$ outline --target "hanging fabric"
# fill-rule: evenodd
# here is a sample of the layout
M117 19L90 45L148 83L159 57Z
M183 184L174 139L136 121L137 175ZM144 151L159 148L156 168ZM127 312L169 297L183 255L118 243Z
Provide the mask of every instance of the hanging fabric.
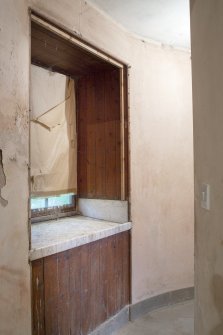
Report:
M31 190L32 196L44 196L57 195L65 193L76 193L77 187L77 146L76 133L75 88L74 80L58 73L53 74L46 70L32 65L31 78L31 103L32 107L31 120Z

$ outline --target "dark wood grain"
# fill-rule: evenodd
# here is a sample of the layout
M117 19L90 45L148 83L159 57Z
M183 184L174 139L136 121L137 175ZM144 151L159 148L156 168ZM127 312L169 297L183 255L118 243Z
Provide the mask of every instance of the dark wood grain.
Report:
M32 21L31 26L31 55L32 63L38 65L42 66L46 68L50 68L51 70L69 75L78 76L85 75L91 72L97 72L103 70L107 70L115 68L110 63L100 58L85 50L77 45L72 44L70 41L66 40L36 23Z
M101 306L99 318L100 319L100 323L103 323L108 317L108 278L109 274L108 269L109 265L108 264L108 238L107 238L100 240L100 268L99 279L100 287L99 298L99 302Z
M91 312L90 316L91 320L91 328L92 330L96 328L100 323L100 310L102 306L101 307L100 300L100 289L101 291L100 282L100 243L97 241L90 244L90 306Z
M44 335L45 333L45 309L44 288L43 266L43 259L35 260L32 264L32 307L33 329L33 335Z
M70 279L69 270L69 253L67 252L63 252L58 254L58 326L59 334L62 335L66 335L70 334L71 325L70 318L70 300L69 287L70 287L69 283Z
M123 269L124 257L124 237L122 233L116 235L116 252L115 256L116 272L115 274L116 278L116 306L117 310L120 310L124 304L124 289L123 285L124 283L123 279L124 273L123 274L124 268Z
M125 306L129 304L130 285L129 232L125 232L66 251L32 262L32 281L33 335L87 335L105 321L114 315Z
M124 161L125 181L125 199L128 200L129 194L130 181L129 170L129 91L128 93L129 85L129 71L127 67L128 66L124 66L124 72L123 70L124 78L123 88L124 92L124 123L125 121L124 130L124 155L125 159Z
M95 164L95 172L96 170L95 178L96 176L95 185L96 183L95 196L98 198L104 198L105 194L106 175L105 162L106 153L104 140L105 138L105 94L106 94L105 90L105 86L103 85L105 76L104 71L94 75L94 79L95 85L94 89L95 101L95 109L96 113L95 118L95 144L96 150L95 155L96 159Z
M57 254L44 258L44 280L45 302L45 335L54 335L59 334L58 320L59 316L59 298L58 275L58 254Z
M130 254L131 250L130 237L130 233L128 232L124 232L123 234L122 232L123 238L123 279L122 277L123 283L123 300L122 305L124 306L129 304L130 303L131 293L130 295L131 285L131 269L130 258L131 260Z
M120 106L119 102L120 98L120 92L119 81L117 80L119 75L119 71L116 71L111 74L107 73L105 75L105 92L106 90L105 99L105 142L106 158L105 156L106 164L105 162L106 167L105 171L106 175L106 197L114 199L121 199L121 172L120 165L121 161L120 140Z
M87 174L85 177L87 181L88 193L88 197L93 198L97 189L96 180L96 159L97 161L96 152L96 131L95 127L97 114L96 103L95 89L94 74L87 76L87 84L86 82L87 90L87 95L85 96L86 102L86 110L85 108L86 116L86 121L84 125L86 128L85 135L86 133L87 149L86 153L87 161ZM82 111L79 112L82 113Z
M81 279L80 273L81 265L81 247L77 247L79 248L75 248L68 251L69 255L69 275L70 281L69 279L70 308L70 312L69 310L70 318L70 325L71 331L70 335L77 335L81 334Z
M81 280L81 306L80 304L81 312L81 334L84 335L88 334L91 330L92 321L91 318L91 303L90 299L91 295L90 296L91 282L90 273L91 269L90 264L90 244L85 244L87 245L82 246L81 255L81 266L80 270Z
M108 246L107 251L108 255L107 259L108 265L107 273L108 287L108 299L107 312L107 316L110 317L114 315L117 310L117 303L116 298L117 296L116 291L117 293L116 280L116 271L117 271L115 262L116 250L117 245L116 244L116 238L114 234L113 236L109 237L108 240Z
M82 80L79 80L76 85L76 98L77 104L76 102L77 118L77 134L79 134L78 138L77 147L78 148L77 155L78 159L77 164L78 186L82 193L88 189L87 184L87 170L88 166L87 157L87 129L86 125L87 121L87 112L82 112L87 110L87 101L86 99L88 88Z
M120 103L120 70L109 62L74 44L55 33L32 21L31 26L31 60L33 64L74 77L77 83L77 119L78 151L77 160L78 194L82 197L112 199L121 199L121 173L121 140L124 142L125 150L124 174L125 182L125 199L128 199L128 115L127 70L124 66L124 109L125 126L124 139L121 139L120 117L121 112Z
M120 97L119 70L105 71L81 77L78 81L77 102L77 107L78 113L77 118L78 140L78 193L81 197L109 199L120 199L121 195L121 158L120 135Z

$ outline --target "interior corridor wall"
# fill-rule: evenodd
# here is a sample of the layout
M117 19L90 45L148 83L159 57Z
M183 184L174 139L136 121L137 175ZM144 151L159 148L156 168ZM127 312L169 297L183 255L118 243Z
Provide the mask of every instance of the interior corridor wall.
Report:
M195 278L196 297L195 324L195 335L220 335L223 331L223 264L222 260L223 244L223 227L222 223L223 211L223 153L222 149L223 135L223 115L222 111L223 99L222 91L223 79L223 46L221 42L223 35L223 2L219 0L214 1L210 0L192 0L191 5L192 58L193 95L194 115L194 143L195 165ZM201 209L201 187L202 183L210 184L210 210Z
M31 334L30 301L30 272L28 260L28 179L29 157L28 149L29 137L28 119L29 111L29 26L28 10L29 6L89 41L100 48L128 63L131 67L129 71L130 105L129 115L130 129L131 211L131 218L133 223L132 242L132 303L168 291L193 286L193 163L190 53L143 41L127 32L83 0L20 0L2 0L0 15L0 79L0 102L0 148L3 154L3 166L6 179L6 186L0 185L2 196L9 201L6 207L0 206L0 301L0 334Z

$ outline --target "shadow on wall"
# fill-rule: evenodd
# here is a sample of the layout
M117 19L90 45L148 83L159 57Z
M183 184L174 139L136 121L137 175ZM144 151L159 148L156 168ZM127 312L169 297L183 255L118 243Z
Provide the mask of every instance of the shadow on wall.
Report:
M4 199L1 195L1 190L6 184L6 178L3 167L3 163L2 150L0 150L0 205L4 207L6 207L8 203L8 201Z
M192 11L196 0L190 0L190 5L191 11Z
M223 333L223 277L219 275L215 275L212 280L212 285L211 289L215 305L218 312L221 323L213 329L210 333L210 335L222 335Z

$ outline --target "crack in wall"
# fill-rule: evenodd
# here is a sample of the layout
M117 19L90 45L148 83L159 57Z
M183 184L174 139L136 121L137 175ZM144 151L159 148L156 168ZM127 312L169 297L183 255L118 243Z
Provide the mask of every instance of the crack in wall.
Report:
M1 193L1 189L6 185L6 177L4 172L3 163L3 156L1 148L0 150L0 205L3 205L1 206L6 207L8 205L8 201L2 197Z

